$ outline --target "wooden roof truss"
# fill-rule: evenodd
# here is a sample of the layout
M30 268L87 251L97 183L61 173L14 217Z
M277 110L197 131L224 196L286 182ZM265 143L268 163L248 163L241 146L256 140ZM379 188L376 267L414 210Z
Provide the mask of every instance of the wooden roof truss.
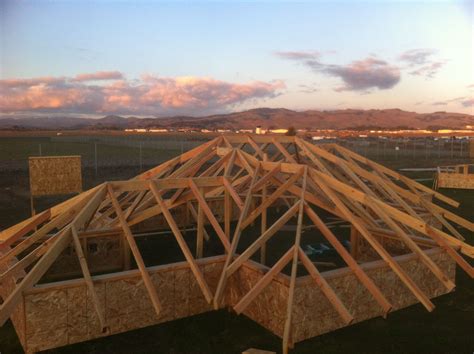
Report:
M235 312L242 313L284 267L291 263L290 283L283 346L285 353L292 344L291 336L292 310L298 265L302 264L345 323L350 323L355 319L301 248L303 217L308 218L334 248L360 282L364 285L386 314L393 306L317 213L318 207L351 224L386 263L425 308L431 312L435 307L427 296L399 265L374 235L381 233L402 241L449 291L456 286L424 251L422 246L438 246L444 249L464 271L474 278L474 269L460 254L474 258L474 248L465 242L457 227L474 231L474 224L434 203L433 198L454 207L460 205L453 200L358 154L335 144L315 145L298 137L278 136L233 135L219 137L145 172L130 180L104 183L3 231L0 235L0 281L15 281L15 289L2 303L0 309L0 326L6 321L21 298L22 292L34 286L66 247L73 244L103 330L108 330L104 314L94 289L92 276L82 250L81 233L100 230L121 230L130 252L124 252L125 264L130 264L130 255L134 258L156 313L160 314L161 304L131 230L133 226L160 214L165 218L206 300L216 308L221 308L228 278L259 250L261 263L266 264L266 244L292 218L298 219L293 245L234 306ZM203 226L206 218L224 248L226 258L216 291L212 293L195 259L202 257L204 240L210 237ZM197 226L195 257L186 243L173 213L174 208L185 204L193 221ZM237 255L237 248L246 228L259 218L261 222L261 235L241 253ZM224 202L225 215L223 224L217 220L207 202L220 197ZM278 203L286 205L286 211L270 226L267 221L267 210ZM239 217L235 229L231 228L232 208L237 208ZM444 228L438 228L425 221L431 218L439 222Z

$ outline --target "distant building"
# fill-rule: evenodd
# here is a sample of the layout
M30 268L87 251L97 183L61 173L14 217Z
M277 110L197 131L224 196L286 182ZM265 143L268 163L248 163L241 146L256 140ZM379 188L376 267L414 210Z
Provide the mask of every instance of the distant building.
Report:
M148 130L151 132L160 132L158 133L168 132L168 129L162 128L153 128Z
M286 134L288 131L288 129L271 129L269 130L271 133L278 134Z
M263 134L262 131L262 130L261 126L257 126L255 130L255 133L261 135L259 134Z
M126 132L147 132L147 129L142 128L128 129L130 128L123 130Z

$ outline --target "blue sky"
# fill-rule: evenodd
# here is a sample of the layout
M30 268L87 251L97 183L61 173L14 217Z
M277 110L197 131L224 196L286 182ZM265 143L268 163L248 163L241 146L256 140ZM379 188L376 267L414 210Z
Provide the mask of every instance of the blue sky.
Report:
M0 107L2 114L57 113L101 115L105 113L154 115L185 114L199 115L258 107L284 107L292 109L397 108L421 112L444 111L474 113L474 26L472 2L464 1L287 1L205 2L183 1L174 2L80 1L2 1L0 11L1 91Z

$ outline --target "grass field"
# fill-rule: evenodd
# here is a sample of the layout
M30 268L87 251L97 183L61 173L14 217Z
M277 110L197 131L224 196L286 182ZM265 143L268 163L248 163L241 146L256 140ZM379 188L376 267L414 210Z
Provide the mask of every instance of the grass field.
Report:
M389 315L387 319L378 318L367 321L297 344L292 353L397 353L474 353L474 281L469 279L458 267L455 292L438 298L433 301L436 306L435 312L429 313L419 304ZM218 311L91 341L49 351L48 353L95 353L100 354L137 353L239 353L250 347L280 351L281 340L244 316L237 316L226 311ZM28 155L37 154L40 143L43 154L83 154L85 160L93 156L92 144L87 139L61 142L50 137L0 138L0 230L27 217L29 213L28 186L28 174L25 166ZM128 179L140 171L138 163L127 164L126 161L136 161L137 151L133 141L126 144L107 144L102 139L100 146L105 160L117 159L117 163L102 165L97 176L92 165L84 169L85 188L106 180ZM146 152L142 147L143 169L181 153L181 142L175 138L168 142L160 141ZM408 157L379 161L391 168L410 167L433 167L451 162L447 157L414 160ZM442 190L443 193L461 202L461 207L454 212L468 219L474 220L474 191ZM12 325L8 323L0 329L0 353L5 354L23 353ZM63 198L42 198L37 204L40 209L57 202ZM429 178L433 173L410 173L409 178ZM474 234L465 232L468 242L474 245ZM464 158L455 162L470 162ZM427 186L431 186L431 181L426 181Z

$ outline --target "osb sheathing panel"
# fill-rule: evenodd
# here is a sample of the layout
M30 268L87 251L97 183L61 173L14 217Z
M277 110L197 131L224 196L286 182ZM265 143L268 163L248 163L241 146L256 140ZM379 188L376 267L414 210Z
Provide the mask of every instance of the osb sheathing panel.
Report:
M24 302L20 301L10 317L20 342L23 347L25 346L26 330L25 319ZM5 299L14 291L15 285L15 277L9 277L4 279L0 287L0 298ZM7 269L7 265L0 267L0 273L4 273ZM10 265L17 261L15 257ZM10 248L7 248L3 251L6 253ZM20 272L19 276L23 276L25 274ZM0 250L0 256L4 254Z
M206 302L199 287L195 281L187 263L183 262L164 266L152 267L150 273L162 306L162 311L158 318L152 305L140 274L136 271L94 277L94 285L102 308L105 312L105 319L110 329L110 334L114 334L194 315L211 310L211 306ZM22 312L26 317L27 328L26 347L28 351L39 351L108 335L102 332L92 299L83 280L72 280L39 286L25 295L26 311ZM208 259L198 260L199 266L211 290L215 290L224 261L223 257L213 257Z
M467 189L474 189L474 174L447 173L438 173L437 180L437 184L438 188L446 188Z
M247 307L243 314L279 336L283 335L288 295L288 285L281 279L286 276L277 276ZM226 301L229 306L233 306L263 277L264 273L261 267L257 267L251 262L247 262L240 270L232 275L228 284Z
M163 308L160 317L156 316L138 271L132 271L95 277L95 287L112 335L126 331L194 315L212 310L205 300L201 290L194 278L186 262L162 266L152 267L150 272ZM27 350L42 350L103 336L91 298L83 281L75 280L40 286L25 295L26 312ZM292 339L296 342L328 332L344 326L335 310L309 277L298 278L295 295ZM279 274L270 284L244 311L244 315L250 318L280 337L283 333L288 295L288 276ZM348 268L322 273L357 322L381 315L382 311L370 294ZM381 261L361 265L397 310L417 302L415 298L392 271ZM260 280L264 273L263 268L248 261L240 270L232 275L227 284L224 306L233 306ZM430 298L446 293L445 289L426 267L411 254L396 258L402 267ZM224 262L224 257L214 257L197 261L211 291L215 291ZM444 253L436 249L427 252L451 280L455 275L455 263Z
M30 192L34 196L67 194L74 193L78 193L82 192L81 157L82 156L56 156L52 157L29 157Z
M332 306L316 285L311 280L307 278L298 282L295 292L293 335L293 340L297 342L335 330L344 326L339 316ZM330 276L330 272L326 272L326 279L349 311L354 317L356 323L371 318L383 315L380 307L371 295L351 272L342 275ZM367 274L381 290L388 300L396 310L409 306L418 302L415 297L388 266L374 267L365 270ZM401 266L425 294L431 298L447 293L446 289L424 264L417 259L412 257L403 256L398 259ZM455 263L445 252L430 252L430 256L449 278L454 281L455 275Z

